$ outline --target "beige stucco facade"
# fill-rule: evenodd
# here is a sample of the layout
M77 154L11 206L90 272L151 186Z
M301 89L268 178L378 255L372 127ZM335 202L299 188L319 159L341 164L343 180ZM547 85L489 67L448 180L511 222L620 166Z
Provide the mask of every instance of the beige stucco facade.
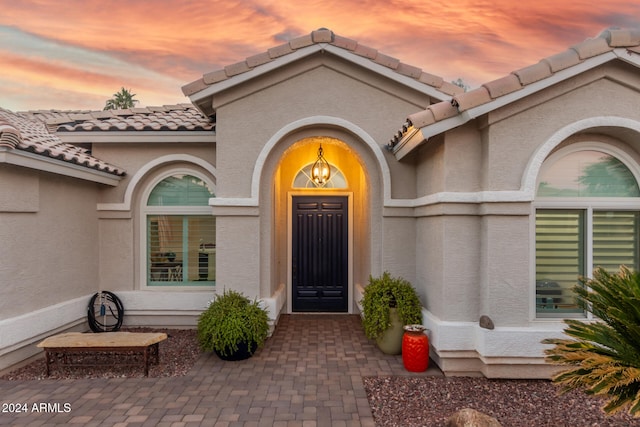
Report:
M0 371L35 352L34 343L55 331L84 328L87 300L97 290L110 290L122 298L126 312L125 325L192 326L214 293L229 287L264 301L275 328L280 314L293 312L292 205L298 196L344 196L348 208L347 313L359 313L359 302L369 277L387 271L411 281L423 302L424 323L430 330L432 357L447 375L485 375L491 377L548 377L553 369L544 363L542 339L562 335L562 318L536 318L535 233L536 185L545 159L567 146L605 146L624 157L636 177L640 177L640 75L637 64L611 59L556 75L470 109L472 113L444 116L421 126L404 126L397 145L389 147L389 139L409 116L435 105L445 111L453 93L448 86L434 87L423 73L349 42L320 30L271 53L268 59L259 56L210 74L184 88L192 103L203 113L202 118L215 124L214 129L126 130L57 132L64 143L91 145L91 155L127 170L127 174L107 182L0 163L1 212L0 233L4 242L0 272ZM161 179L176 173L194 174L215 189L206 211L216 219L215 286L188 287L152 287L147 281L145 212L150 191ZM346 184L338 188L301 188L293 183L302 168L314 162L320 144L329 163L342 173ZM489 316L496 328L480 327L480 316ZM37 269L30 260L39 259Z

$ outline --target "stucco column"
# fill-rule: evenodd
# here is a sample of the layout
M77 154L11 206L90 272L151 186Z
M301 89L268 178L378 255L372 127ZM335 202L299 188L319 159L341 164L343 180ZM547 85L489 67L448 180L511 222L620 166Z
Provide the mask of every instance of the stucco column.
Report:
M491 318L496 326L522 326L527 325L530 318L530 297L531 293L530 280L530 252L531 248L530 237L529 217L521 215L485 215L482 220L482 256L480 304L480 315L486 315Z
M219 294L225 289L231 289L241 292L252 299L260 296L260 223L258 213L258 207L234 206L215 206L212 210L216 218L216 290Z

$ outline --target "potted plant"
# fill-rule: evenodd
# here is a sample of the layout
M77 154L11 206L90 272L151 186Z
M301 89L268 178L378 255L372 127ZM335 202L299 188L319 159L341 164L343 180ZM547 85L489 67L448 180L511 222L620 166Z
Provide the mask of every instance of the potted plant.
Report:
M200 315L197 330L200 347L205 351L213 351L224 360L241 360L251 357L258 347L262 346L268 335L269 330L267 310L256 300L252 301L241 293L233 290L225 290L222 295L217 295L204 312Z
M402 349L403 325L422 324L422 306L415 290L409 282L401 278L392 277L388 272L384 272L382 276L377 278L370 277L368 286L364 290L363 298L361 302L363 310L363 320L364 330L367 337L376 341L377 345L386 354L400 354Z

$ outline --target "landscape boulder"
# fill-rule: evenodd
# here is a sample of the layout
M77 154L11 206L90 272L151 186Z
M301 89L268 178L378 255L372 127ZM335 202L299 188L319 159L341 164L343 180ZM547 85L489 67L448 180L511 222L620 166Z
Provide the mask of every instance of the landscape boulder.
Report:
M497 419L485 414L470 408L466 408L457 412L447 419L446 423L446 427L501 427L501 425L497 420Z

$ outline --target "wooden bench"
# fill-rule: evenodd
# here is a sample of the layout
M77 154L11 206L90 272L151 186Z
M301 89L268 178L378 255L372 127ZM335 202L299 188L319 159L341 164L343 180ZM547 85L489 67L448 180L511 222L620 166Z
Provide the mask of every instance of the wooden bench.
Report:
M159 364L159 351L158 344L168 337L165 333L108 332L104 333L84 333L72 332L51 336L40 343L36 346L44 349L45 353L47 376L49 376L51 365L55 363L59 366L144 366L144 375L148 376L150 362L155 364Z

